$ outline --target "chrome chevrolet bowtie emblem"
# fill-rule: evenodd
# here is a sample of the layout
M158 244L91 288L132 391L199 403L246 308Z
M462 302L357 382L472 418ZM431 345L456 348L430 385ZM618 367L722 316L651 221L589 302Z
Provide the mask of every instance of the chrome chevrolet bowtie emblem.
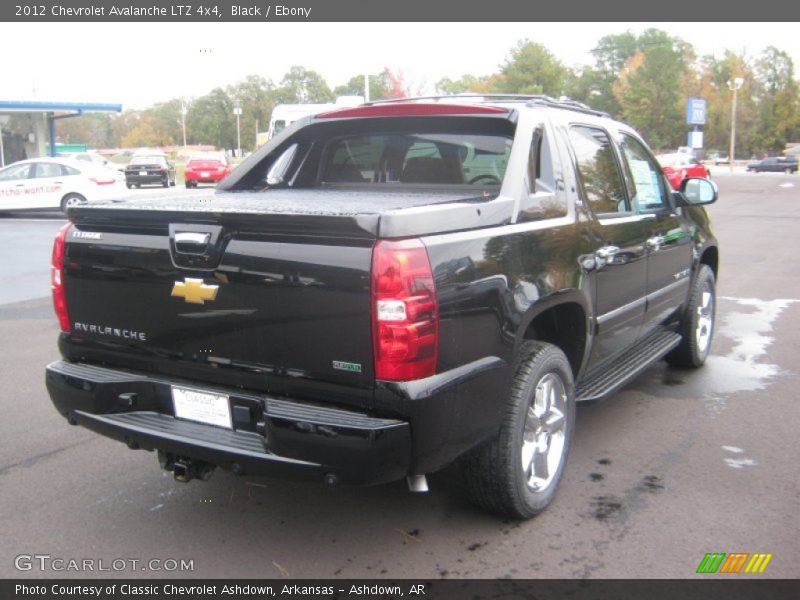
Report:
M215 300L219 287L218 285L208 285L204 283L202 279L186 278L183 282L175 282L171 295L174 297L182 297L188 303L203 304L207 301L211 301Z

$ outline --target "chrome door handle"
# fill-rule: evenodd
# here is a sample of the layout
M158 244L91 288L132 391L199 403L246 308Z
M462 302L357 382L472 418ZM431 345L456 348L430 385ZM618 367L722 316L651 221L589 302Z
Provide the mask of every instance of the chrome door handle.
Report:
M664 243L665 239L663 235L659 235L647 239L646 244L647 248L655 252L659 250Z

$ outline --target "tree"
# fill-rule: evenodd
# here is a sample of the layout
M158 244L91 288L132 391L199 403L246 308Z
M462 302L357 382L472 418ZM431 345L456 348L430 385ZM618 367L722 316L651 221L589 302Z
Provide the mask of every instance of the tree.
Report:
M692 47L679 38L673 38L661 30L648 29L637 40L639 51L627 59L612 87L612 92L620 108L620 116L645 135L653 148L673 148L683 144L686 129L682 122L686 95L684 75L694 60Z
M274 84L269 80L257 75L250 75L240 82L227 88L226 92L228 96L238 103L242 110L240 120L241 138L243 148L255 148L256 134L256 123L261 131L266 131L272 111L277 101L277 96ZM235 117L233 123L235 129Z
M458 80L453 80L448 77L442 78L435 86L436 92L440 94L481 93L489 93L494 82L494 76L483 76L477 77L470 74L464 74Z
M523 39L511 51L500 71L500 76L492 82L492 91L499 93L545 94L557 97L563 94L565 81L568 69L549 52L543 45Z
M726 51L721 59L711 56L704 57L700 62L698 81L690 90L692 96L707 99L707 121L704 127L704 147L711 149L728 149L730 143L731 123L732 93L727 83L741 76L743 84L737 93L736 136L736 156L749 156L763 148L763 130L760 120L757 99L761 94L760 87L752 66L745 56Z
M375 100L386 99L390 97L389 92L390 82L389 84L388 70L384 69L381 73L369 75L369 100ZM336 87L333 92L335 96L343 96L347 95L364 96L364 75L357 75L350 78L347 83Z
M756 64L756 77L762 89L762 96L760 100L760 113L763 136L762 143L765 149L773 153L782 152L787 142L800 140L800 100L798 96L798 85L794 78L794 63L787 53L770 45Z
M321 75L314 71L301 66L292 66L280 83L280 87L277 92L278 100L282 103L322 103L334 101L334 95Z
M104 148L117 146L114 140L112 125L112 115L108 113L91 113L78 117L56 120L56 131L58 141L64 143L84 143L91 148Z
M221 88L215 88L208 94L193 101L187 112L186 118L187 136L189 143L198 144L211 144L220 148L236 148L236 122L233 114L234 100Z

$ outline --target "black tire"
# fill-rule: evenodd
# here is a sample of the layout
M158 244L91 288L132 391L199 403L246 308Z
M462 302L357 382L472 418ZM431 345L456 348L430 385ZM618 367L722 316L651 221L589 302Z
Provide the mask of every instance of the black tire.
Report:
M126 183L126 187L129 189L131 189L133 186L134 185L130 183Z
M164 188L168 188L170 184L169 176L167 175L162 182L162 185Z
M62 212L66 214L68 207L84 204L86 203L86 198L79 194L75 193L71 193L64 196L61 201L60 206Z
M709 353L713 337L715 321L716 298L714 273L709 266L701 263L690 288L688 302L678 330L682 337L681 343L666 356L667 362L675 366L697 368L703 365ZM710 298L706 299L704 295L710 291ZM704 327L706 331L702 333Z
M556 346L541 342L525 342L522 347L500 431L494 438L469 452L459 461L468 497L475 504L494 513L513 518L527 519L543 511L553 500L564 471L572 442L575 420L574 385L572 371L564 353ZM542 427L543 420L536 417L534 409L537 402L536 389L556 380L561 382L563 391L560 430L544 431ZM524 470L525 454L525 432L529 435L527 447L539 442L538 436L543 436L544 444L548 451L545 455L545 462L549 464L549 453L552 449L555 468L544 470L535 465L537 453L532 451L528 468ZM534 471L545 472L547 481L542 482L542 489L535 489L530 483L535 478ZM560 418L553 413L543 419L549 429Z

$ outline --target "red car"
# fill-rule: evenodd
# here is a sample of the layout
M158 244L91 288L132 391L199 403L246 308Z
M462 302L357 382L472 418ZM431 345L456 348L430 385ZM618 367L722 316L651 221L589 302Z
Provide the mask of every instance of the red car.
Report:
M187 188L197 187L198 183L211 183L215 184L220 181L232 171L232 166L229 162L227 156L221 152L194 154L186 165L184 174L185 184Z
M693 177L710 178L711 173L704 164L693 158L690 154L682 153L677 153L673 154L666 154L657 156L663 171L667 177L673 189L680 190L681 184L687 177Z

